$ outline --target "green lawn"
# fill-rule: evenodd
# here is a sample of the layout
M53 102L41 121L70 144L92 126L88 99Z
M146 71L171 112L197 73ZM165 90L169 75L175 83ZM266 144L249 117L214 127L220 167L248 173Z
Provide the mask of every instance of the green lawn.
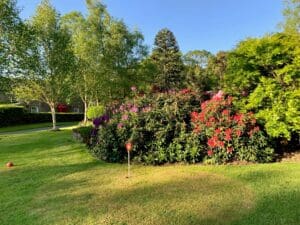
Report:
M21 107L22 109L23 106L17 104L11 103L9 104L0 104L0 108L4 108L17 107Z
M38 129L43 128L47 128L51 129L52 127L52 122L48 123L42 123L30 124L20 125L5 127L1 127L0 130L0 136L1 134L2 133L11 132L15 132L27 130ZM57 126L71 126L76 125L80 122L59 122L58 121Z
M0 225L69 224L126 224L130 225L141 224L160 224L164 225L175 224L217 225L221 224L266 225L270 224L283 225L299 225L300 217L300 163L283 163L237 166L207 166L195 165L191 166L177 165L158 167L135 165L132 169L132 178L126 179L126 165L101 163L92 158L86 150L84 146L73 141L69 129L58 132L44 131L6 136L0 135ZM17 165L9 170L4 166L7 161L12 161Z

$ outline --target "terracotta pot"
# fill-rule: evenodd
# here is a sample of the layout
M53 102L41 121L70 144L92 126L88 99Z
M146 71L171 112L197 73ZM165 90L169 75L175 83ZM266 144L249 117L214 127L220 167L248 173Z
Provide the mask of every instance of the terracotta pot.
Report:
M6 165L7 168L10 168L14 166L15 165L11 162L8 162Z
M125 145L127 151L130 152L131 151L133 146L131 142L127 142Z

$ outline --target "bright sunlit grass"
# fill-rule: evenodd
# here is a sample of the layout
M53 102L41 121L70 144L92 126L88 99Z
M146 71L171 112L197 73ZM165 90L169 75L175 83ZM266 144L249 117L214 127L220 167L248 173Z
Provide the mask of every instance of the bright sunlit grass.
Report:
M299 224L300 212L300 164L294 163L283 163L237 166L229 166L177 165L158 167L136 165L132 166L132 175L131 179L126 179L126 165L102 163L93 159L87 151L84 145L76 143L72 140L70 129L58 132L45 131L12 135L0 136L0 225L37 224L124 224L132 225L139 224L198 224L248 224L274 224L294 225ZM9 170L4 166L7 161L12 161L17 165Z
M12 132L16 132L30 130L43 128L47 128L50 130L52 127L52 122L46 122L48 123L44 123L28 124L20 125L5 127L1 127L0 130L0 136L1 134L1 133ZM59 122L58 121L57 126L74 126L74 127L78 125L78 122ZM70 129L70 128L71 127L67 128Z

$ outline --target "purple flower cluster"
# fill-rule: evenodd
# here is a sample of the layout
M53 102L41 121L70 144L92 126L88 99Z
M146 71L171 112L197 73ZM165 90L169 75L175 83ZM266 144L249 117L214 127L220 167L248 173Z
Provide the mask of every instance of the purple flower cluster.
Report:
M95 128L97 128L101 125L102 125L107 122L109 121L109 117L108 115L104 115L102 116L101 116L93 120L93 125L94 123Z

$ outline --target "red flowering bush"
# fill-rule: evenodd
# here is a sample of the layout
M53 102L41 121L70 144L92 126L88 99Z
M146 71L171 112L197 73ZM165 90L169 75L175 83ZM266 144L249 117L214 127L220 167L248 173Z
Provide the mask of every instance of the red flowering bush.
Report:
M211 100L207 100L201 104L201 112L191 112L191 120L194 133L198 135L202 141L206 146L207 152L207 160L208 160L214 163L222 163L237 160L243 160L257 162L265 162L273 160L273 149L268 147L267 139L257 124L253 114L251 113L241 113L234 111L232 103L232 97L225 98L222 92L220 92L213 96Z

